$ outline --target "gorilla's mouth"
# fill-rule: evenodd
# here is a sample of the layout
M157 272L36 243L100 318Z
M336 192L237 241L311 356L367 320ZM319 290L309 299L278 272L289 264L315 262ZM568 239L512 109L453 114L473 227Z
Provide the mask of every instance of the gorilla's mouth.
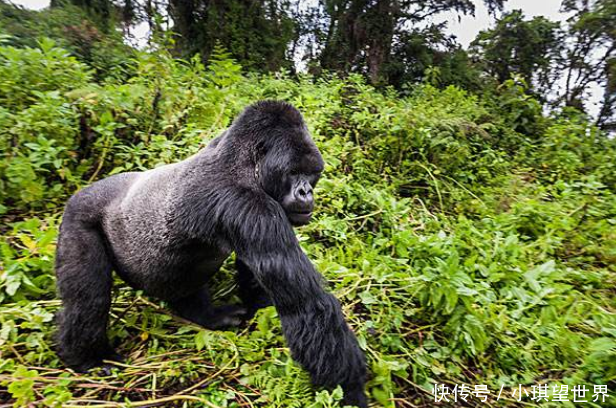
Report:
M303 225L308 224L312 216L312 211L294 211L296 212L292 212L288 213L288 217L290 221L293 225Z

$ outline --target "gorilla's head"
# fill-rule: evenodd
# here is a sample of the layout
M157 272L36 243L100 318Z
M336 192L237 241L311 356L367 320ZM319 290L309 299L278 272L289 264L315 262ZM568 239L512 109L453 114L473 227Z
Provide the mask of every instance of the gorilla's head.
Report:
M290 104L278 101L262 101L248 107L233 125L244 135L251 138L245 142L252 145L253 162L255 166L255 176L260 187L282 206L291 224L295 226L305 225L310 221L314 205L313 190L319 179L324 166L321 154L311 138L300 112Z

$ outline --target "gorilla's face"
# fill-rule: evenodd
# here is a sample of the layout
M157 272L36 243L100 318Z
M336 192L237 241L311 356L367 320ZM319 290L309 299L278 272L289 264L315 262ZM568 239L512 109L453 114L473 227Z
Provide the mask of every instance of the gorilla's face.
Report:
M262 181L265 191L282 206L292 226L300 226L310 223L314 206L313 190L319 180L323 167L323 161L319 151L306 132L302 137L298 137L293 144L280 145L268 152L266 156Z
M293 172L287 176L287 189L280 202L286 213L288 218L292 225L297 226L308 224L311 220L314 204L313 189L316 185L320 176L320 171L312 173Z

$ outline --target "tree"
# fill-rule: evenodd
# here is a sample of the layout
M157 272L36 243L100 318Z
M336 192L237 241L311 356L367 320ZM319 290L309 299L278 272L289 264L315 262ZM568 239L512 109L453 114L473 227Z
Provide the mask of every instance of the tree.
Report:
M551 89L557 79L557 73L553 70L555 61L559 58L562 51L562 42L563 38L559 23L550 21L543 17L536 17L530 20L525 20L522 10L514 10L498 20L494 29L482 31L471 45L471 52L479 57L485 66L486 70L497 78L498 82L502 83L516 75L521 76L536 94L541 95Z
M116 21L114 13L118 10L114 5L111 0L51 0L50 7L55 8L60 8L70 4L71 5L78 7L86 12L91 21L96 24L97 27L105 32L110 32L112 29Z
M568 46L559 67L559 71L566 71L565 88L559 99L566 105L584 109L583 101L587 95L587 91L591 85L600 86L605 90L597 122L603 129L616 130L615 108L616 104L616 0L564 0L563 11L574 13L568 21L570 25Z
M390 83L398 86L406 84L427 81L434 85L442 86L455 85L468 90L477 91L484 85L481 73L469 58L468 53L459 46L454 36L445 34L445 22L437 25L431 25L425 28L417 29L399 34L394 40L390 61L385 68L385 73Z
M428 17L447 11L453 11L460 14L473 14L475 10L473 2L469 0L321 0L319 6L324 10L328 18L324 35L320 36L324 41L319 59L320 64L323 68L333 70L343 74L351 72L362 72L367 74L373 84L387 82L385 67L389 64L392 54L392 48L397 38L402 38L414 29ZM484 1L492 12L502 8L505 0L486 0Z
M292 64L288 49L295 35L296 25L291 16L289 0L169 0L169 13L173 23L173 30L176 34L176 50L179 55L188 56L198 52L205 58L210 55L217 43L228 49L233 58L241 62L247 69L277 70L283 67L291 68Z
M516 75L521 76L539 99L555 107L569 106L584 111L588 110L583 101L588 100L588 90L597 86L603 89L604 93L596 123L604 129L616 129L615 109L616 105L616 0L564 0L561 11L571 13L565 28L540 16L528 21L520 10L511 12L498 21L494 29L481 32L472 45L472 51L489 72L501 83Z

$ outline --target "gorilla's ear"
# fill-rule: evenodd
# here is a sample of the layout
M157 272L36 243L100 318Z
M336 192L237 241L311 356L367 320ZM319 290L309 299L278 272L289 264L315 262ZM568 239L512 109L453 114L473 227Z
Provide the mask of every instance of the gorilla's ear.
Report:
M256 170L254 171L256 176L260 171L260 167L261 167L267 153L267 149L263 140L257 140L255 144L251 147L250 151L252 162L255 166Z

